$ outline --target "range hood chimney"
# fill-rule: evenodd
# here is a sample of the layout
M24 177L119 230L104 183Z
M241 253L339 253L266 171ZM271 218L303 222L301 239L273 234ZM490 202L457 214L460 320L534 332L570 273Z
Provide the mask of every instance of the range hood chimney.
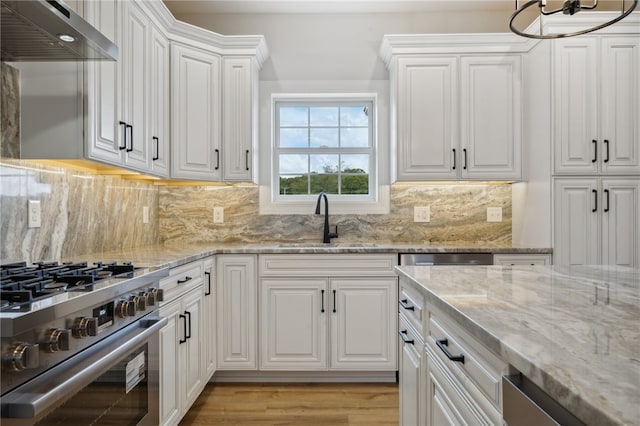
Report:
M118 59L118 47L100 32L88 23L62 2L53 0L1 0L1 60L6 62L25 61L68 61L107 60L114 61Z

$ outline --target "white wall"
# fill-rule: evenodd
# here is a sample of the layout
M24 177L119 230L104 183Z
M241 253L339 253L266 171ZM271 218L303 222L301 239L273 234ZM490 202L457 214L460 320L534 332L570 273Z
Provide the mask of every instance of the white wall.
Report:
M377 54L383 34L422 33L507 32L508 14L493 10L461 14L454 12L422 13L314 14L220 14L176 15L177 19L226 35L260 34L265 36L271 56L262 68L260 80L388 80L388 74Z

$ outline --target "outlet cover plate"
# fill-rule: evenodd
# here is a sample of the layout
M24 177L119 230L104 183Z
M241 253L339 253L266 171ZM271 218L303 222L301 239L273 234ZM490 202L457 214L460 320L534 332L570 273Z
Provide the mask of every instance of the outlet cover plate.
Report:
M28 228L41 228L41 204L40 200L28 200Z
M430 222L430 206L417 206L415 207L414 208L414 222L422 223L426 223Z
M502 222L502 208L500 207L488 207L487 210L487 222Z
M217 224L225 223L224 222L224 208L222 207L214 207L213 212L213 222Z

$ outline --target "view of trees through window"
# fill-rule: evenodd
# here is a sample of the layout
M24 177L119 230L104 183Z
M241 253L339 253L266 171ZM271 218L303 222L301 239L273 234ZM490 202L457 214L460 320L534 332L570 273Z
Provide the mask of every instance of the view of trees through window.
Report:
M370 178L371 162L373 151L371 137L371 122L369 114L372 108L372 102L298 102L281 102L277 104L276 157L279 177L278 186L278 193L283 196L316 194L320 192L342 195L370 195Z

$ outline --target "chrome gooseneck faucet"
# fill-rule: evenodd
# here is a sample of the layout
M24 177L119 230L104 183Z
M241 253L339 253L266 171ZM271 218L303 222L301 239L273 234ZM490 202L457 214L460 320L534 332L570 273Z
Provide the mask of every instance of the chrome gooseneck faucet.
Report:
M335 225L335 233L331 233L329 230L329 207L327 195L323 192L321 192L318 197L317 202L315 213L316 215L320 214L321 201L324 196L325 204L323 238L323 243L330 243L331 238L338 238L338 232L337 225Z

